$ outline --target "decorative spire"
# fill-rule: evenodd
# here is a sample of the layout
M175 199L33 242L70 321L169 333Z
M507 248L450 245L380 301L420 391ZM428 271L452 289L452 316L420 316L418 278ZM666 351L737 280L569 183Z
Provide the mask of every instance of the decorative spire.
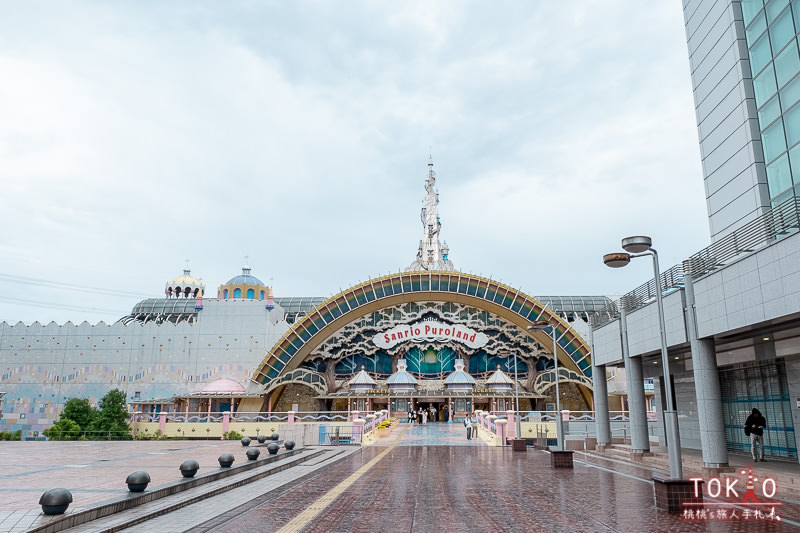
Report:
M423 238L420 242L415 261L405 271L430 270L439 270L451 271L455 268L449 258L449 249L445 241L444 247L439 240L439 235L441 228L441 223L437 208L439 201L439 195L435 188L436 180L436 174L433 168L432 154L428 164L428 176L425 182L426 195L423 201L420 217L423 228Z

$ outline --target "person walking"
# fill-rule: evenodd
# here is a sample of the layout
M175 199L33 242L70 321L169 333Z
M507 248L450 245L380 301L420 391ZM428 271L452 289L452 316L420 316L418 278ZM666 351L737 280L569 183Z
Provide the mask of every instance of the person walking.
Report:
M765 417L760 412L757 408L753 408L751 413L745 421L745 434L750 436L751 444L751 454L754 461L765 461L764 456L765 456L763 438L763 431L767 424Z
M467 440L471 440L472 434L472 425L471 420L469 414L465 415L464 423L467 433Z
M427 409L426 409L422 411L422 425L427 425L428 413Z
M409 409L407 423L411 425L413 422L415 416L413 410Z

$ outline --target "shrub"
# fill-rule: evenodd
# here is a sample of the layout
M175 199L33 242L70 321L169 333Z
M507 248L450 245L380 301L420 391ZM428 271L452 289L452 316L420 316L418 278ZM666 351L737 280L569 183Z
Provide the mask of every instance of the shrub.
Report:
M223 433L223 438L227 440L240 440L244 437L241 434L233 430Z
M67 418L65 418L58 421L51 427L43 431L43 433L49 440L77 440L81 435L81 428L76 422Z
M8 431L4 431L0 432L0 440L5 441L20 441L22 436L22 430L18 430L13 432Z

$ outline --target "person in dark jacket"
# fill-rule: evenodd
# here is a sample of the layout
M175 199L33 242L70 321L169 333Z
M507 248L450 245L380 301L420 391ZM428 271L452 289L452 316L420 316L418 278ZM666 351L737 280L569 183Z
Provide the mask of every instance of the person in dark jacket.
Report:
M757 408L753 408L751 413L745 421L745 431L749 434L751 441L751 452L753 460L757 462L759 459L764 462L764 454L763 431L767 424L765 417L760 412Z

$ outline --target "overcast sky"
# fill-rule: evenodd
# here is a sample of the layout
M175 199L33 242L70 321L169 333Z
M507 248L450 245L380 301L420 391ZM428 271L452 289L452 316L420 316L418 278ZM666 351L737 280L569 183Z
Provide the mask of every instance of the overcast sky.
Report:
M437 172L442 233L457 269L498 279L533 295L619 295L651 278L651 262L640 259L621 271L603 266L602 254L619 250L622 236L652 235L664 270L710 244L681 2L608 1L413 2L18 2L6 5L0 23L0 322L114 322L141 298L162 296L165 283L181 273L187 261L210 297L248 261L255 276L274 286L275 296L329 296L360 281L404 268L414 260L422 229L419 217L429 154Z

